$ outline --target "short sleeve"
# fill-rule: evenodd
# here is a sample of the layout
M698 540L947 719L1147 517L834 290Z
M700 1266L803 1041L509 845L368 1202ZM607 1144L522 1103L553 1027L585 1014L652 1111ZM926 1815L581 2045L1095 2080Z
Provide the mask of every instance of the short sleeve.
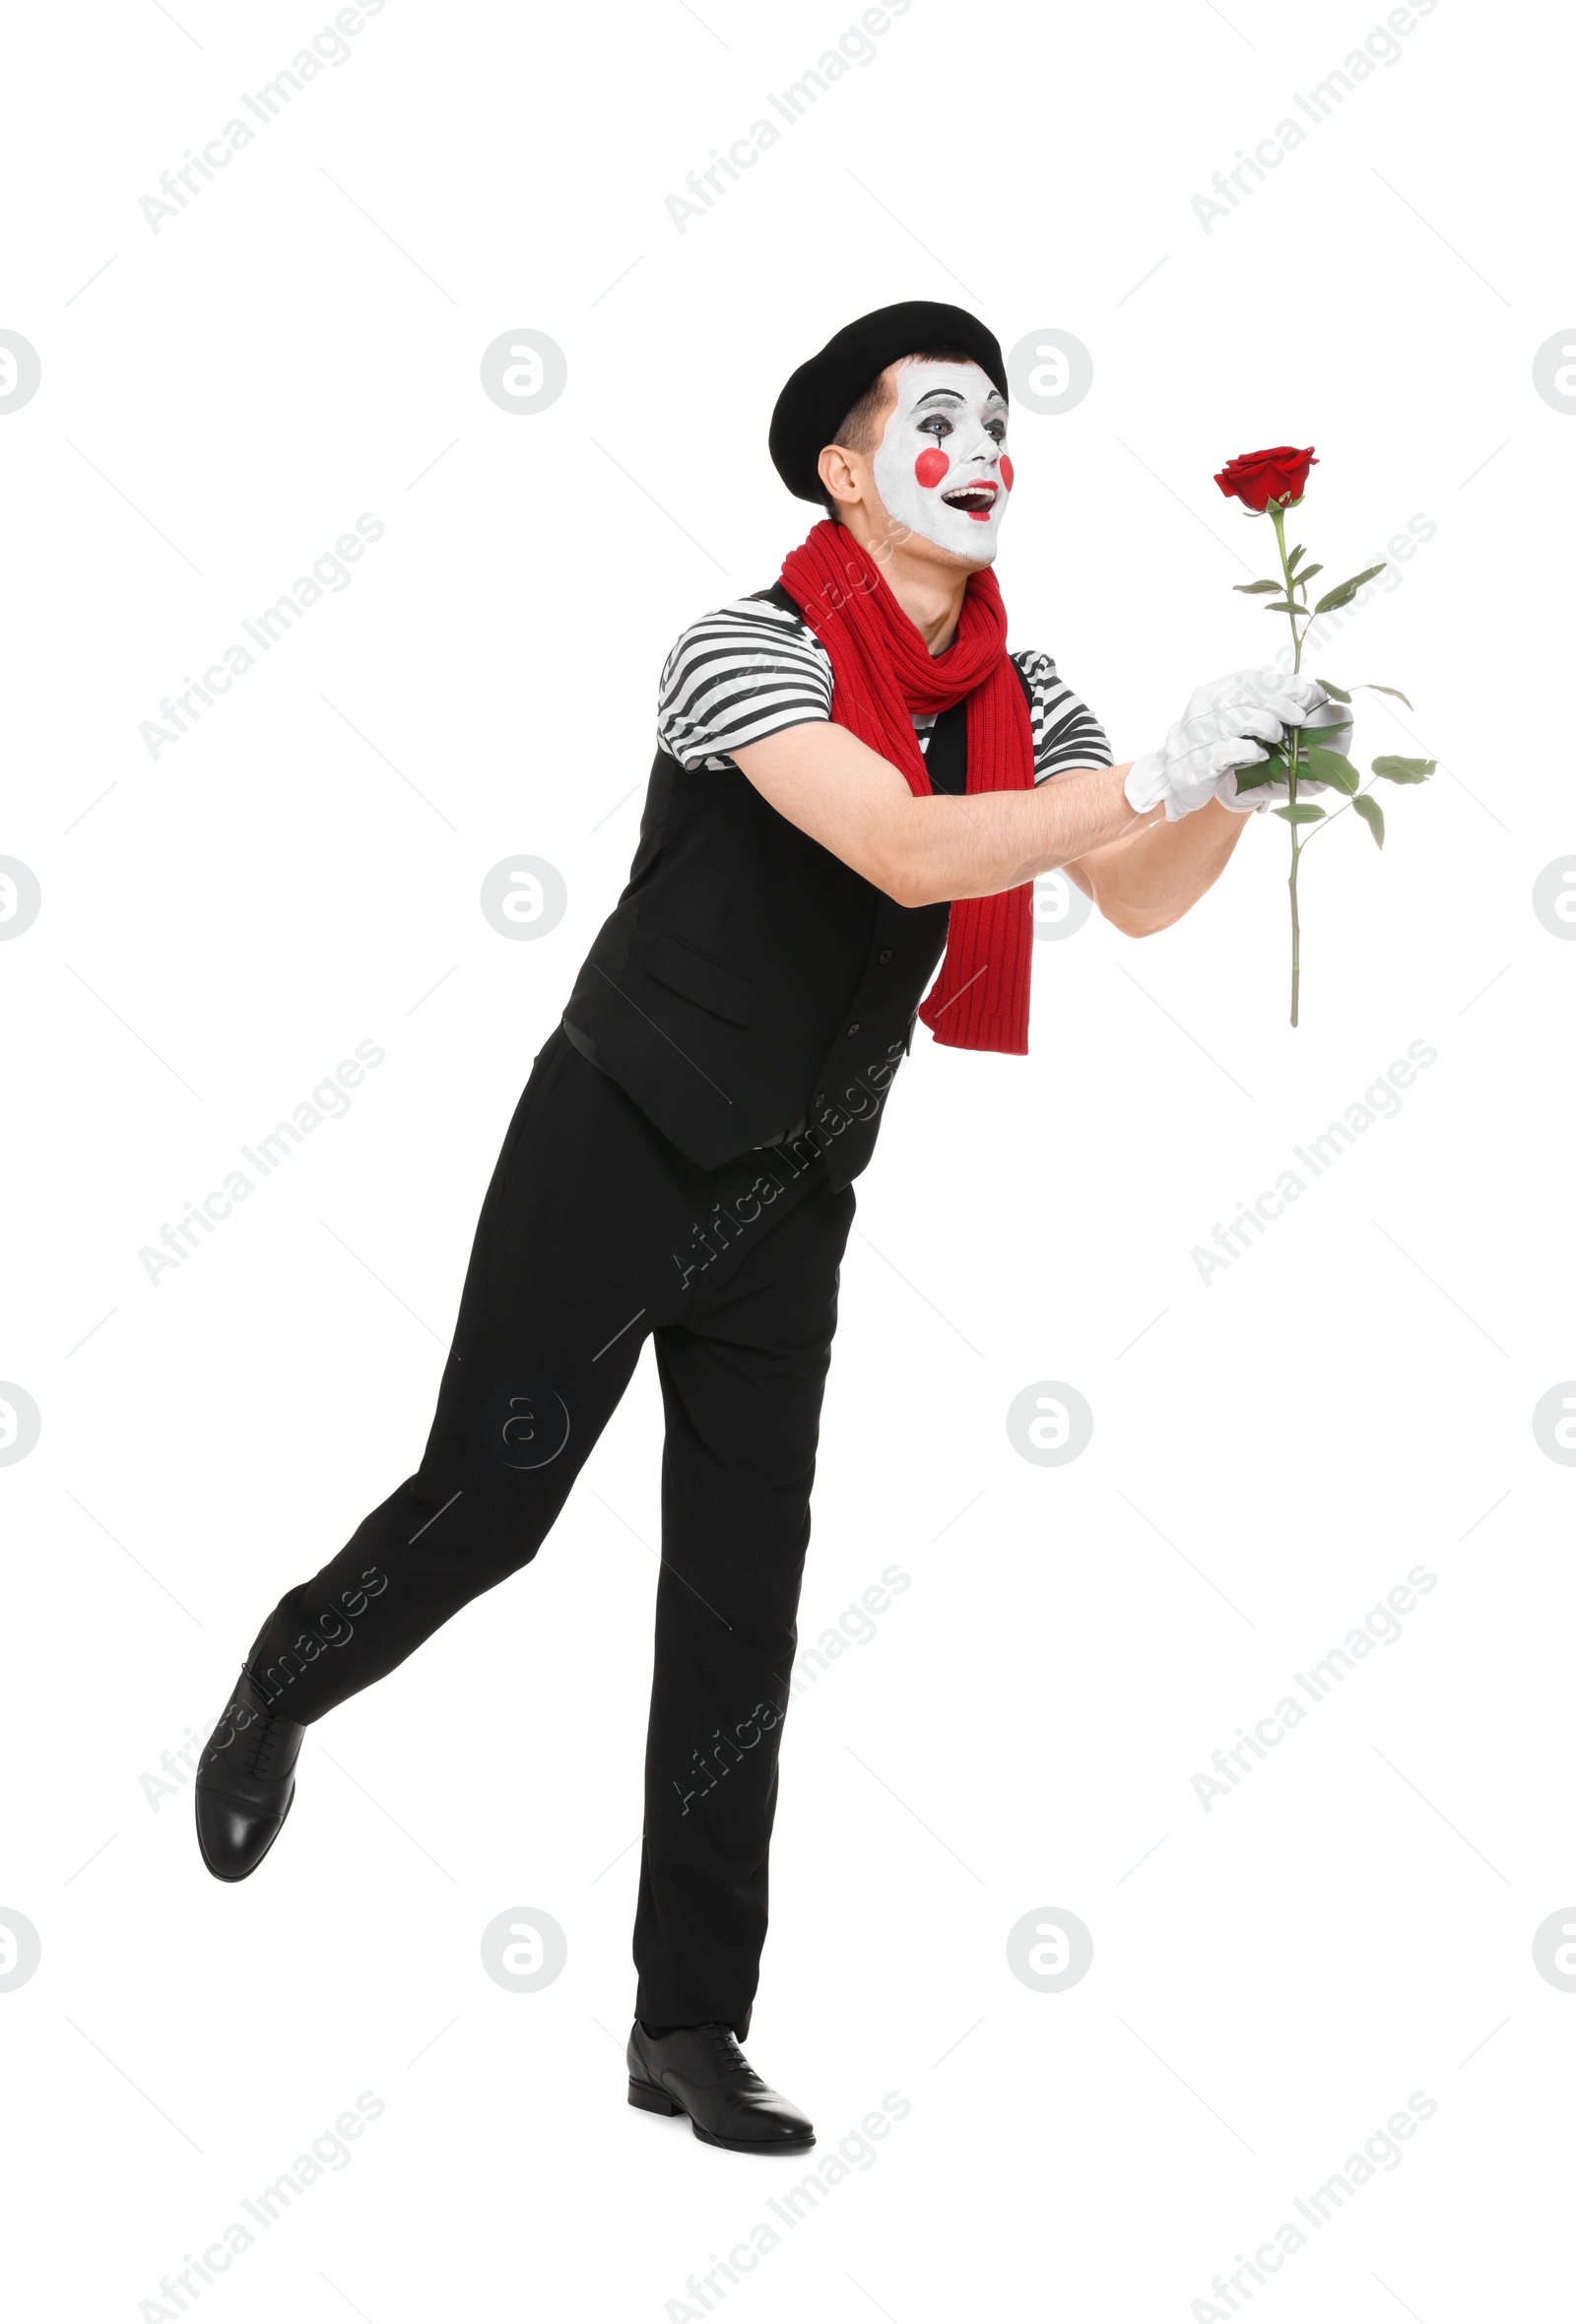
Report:
M829 657L801 619L765 599L745 598L700 619L682 633L665 663L659 687L657 730L659 745L687 768L729 768L732 751L798 724L830 719L832 685Z
M1036 783L1069 769L1113 764L1112 751L1104 730L1091 711L1060 678L1054 660L1044 652L1028 651L1012 655L1028 685Z

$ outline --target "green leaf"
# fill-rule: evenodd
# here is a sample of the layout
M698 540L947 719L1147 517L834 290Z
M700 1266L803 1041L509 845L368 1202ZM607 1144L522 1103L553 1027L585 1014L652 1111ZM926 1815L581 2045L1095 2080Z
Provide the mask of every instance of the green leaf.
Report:
M1314 609L1317 614L1337 609L1350 601L1361 587L1387 567L1382 562L1352 577L1322 597Z
M1325 810L1318 805L1299 802L1294 805L1285 805L1275 808L1273 812L1281 819L1298 825L1324 819Z
M1410 710L1413 707L1409 698L1399 690L1369 682L1364 682L1365 690L1378 692L1402 700Z
M1329 681L1315 680L1330 697L1340 702L1347 704L1351 701L1351 695Z
M1279 580L1260 579L1247 584L1236 584L1232 586L1238 593L1253 594L1273 593L1281 590L1282 584Z
M1370 830L1376 845L1382 850L1385 836L1385 822L1382 808L1371 796L1364 794L1353 798L1351 806Z
M1303 585L1315 574L1325 569L1321 563L1313 563L1306 566L1295 576L1299 585Z
M1288 570L1295 571L1299 559L1304 555L1304 548L1299 544L1290 551L1287 560Z
M1316 745L1306 747L1307 769L1311 778L1329 783L1348 796L1356 792L1360 779L1357 768L1343 755Z
M1371 762L1371 770L1374 775L1399 783L1408 784L1420 783L1433 774L1438 764L1436 760L1390 756L1381 756Z
M1260 763L1235 770L1236 788L1238 792L1262 786L1280 778L1268 762Z
M1267 604L1264 609L1276 614L1291 613L1307 617L1308 609L1303 605L1283 599L1278 599Z

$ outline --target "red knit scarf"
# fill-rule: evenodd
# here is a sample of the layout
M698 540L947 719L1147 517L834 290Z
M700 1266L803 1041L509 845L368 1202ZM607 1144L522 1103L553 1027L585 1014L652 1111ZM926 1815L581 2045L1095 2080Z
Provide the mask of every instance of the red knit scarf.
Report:
M822 520L784 561L781 579L827 651L833 676L832 718L900 769L915 797L933 791L910 712L940 712L966 696L967 793L1029 788L1034 779L1032 736L1025 695L1006 651L1007 616L998 584L988 567L970 574L953 642L935 657L869 557L846 528ZM952 902L943 967L918 1013L937 1040L945 1044L1026 1053L1032 939L1031 884L990 896Z

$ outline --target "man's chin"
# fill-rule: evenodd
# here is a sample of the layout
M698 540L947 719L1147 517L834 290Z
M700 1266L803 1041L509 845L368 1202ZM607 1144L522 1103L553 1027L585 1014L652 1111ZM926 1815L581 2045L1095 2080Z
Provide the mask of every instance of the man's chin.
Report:
M933 536L916 534L912 538L929 556L954 569L977 570L992 564L997 554L998 534L995 525L974 527L971 523L969 529L974 536L941 540Z
M886 517L881 530L872 533L864 540L867 551L880 565L894 558L912 565L924 565L951 573L978 571L993 564L999 546L1000 516L994 522L981 526L968 519L947 526L948 538L912 526L899 519Z

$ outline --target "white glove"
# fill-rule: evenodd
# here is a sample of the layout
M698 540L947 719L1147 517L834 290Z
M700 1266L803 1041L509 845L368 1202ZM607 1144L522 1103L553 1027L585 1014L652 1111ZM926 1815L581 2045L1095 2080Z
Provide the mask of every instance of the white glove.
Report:
M1233 813L1264 812L1289 803L1289 787L1284 778L1238 793L1234 770L1223 777L1215 793L1221 805ZM1338 722L1303 726L1303 741L1348 756L1352 730L1350 710L1325 697ZM1333 786L1299 772L1296 793L1299 803L1325 795Z
M1181 719L1169 731L1160 750L1146 755L1131 765L1123 787L1130 805L1142 812L1163 803L1167 820L1174 821L1202 806L1228 785L1233 770L1263 762L1269 754L1259 745L1280 741L1284 724L1299 723L1330 699L1316 681L1270 669L1238 671L1195 691Z

